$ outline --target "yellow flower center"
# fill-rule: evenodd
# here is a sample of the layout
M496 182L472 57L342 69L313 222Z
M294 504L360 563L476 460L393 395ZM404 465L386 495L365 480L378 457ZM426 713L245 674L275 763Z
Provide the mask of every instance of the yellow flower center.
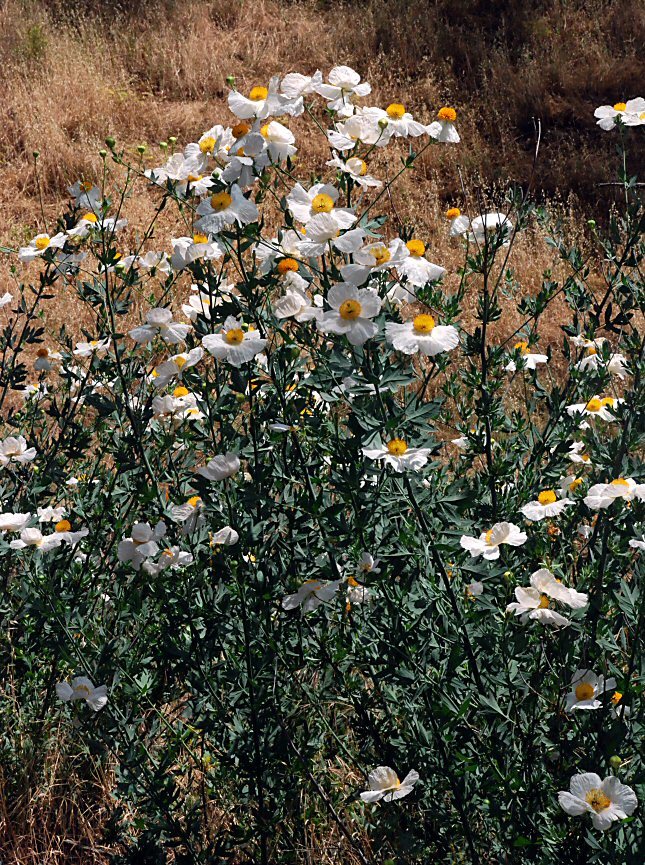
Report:
M353 576L349 576L347 581L349 586L353 588L357 587L360 585L357 581Z
M250 101L261 101L266 99L268 95L268 88L261 86L256 86L251 89L249 96Z
M586 352L587 350L587 355L596 355L597 353L597 348L594 346L588 346Z
M85 698L89 696L91 692L89 688L85 685L78 685L75 689L76 694L82 695Z
M207 154L212 152L217 144L215 140L212 136L208 136L199 142L199 146L200 150L203 154Z
M450 220L453 220L457 218L461 215L461 210L457 207L452 207L447 210L445 214L446 218Z
M70 532L72 527L71 524L68 520L64 519L60 521L55 525L55 532Z
M597 788L594 788L587 793L585 797L586 802L591 806L593 810L597 813L604 811L611 805L611 800L603 791Z
M412 239L406 243L406 247L412 256L419 257L423 256L425 252L425 244L420 240L416 239Z
M94 347L98 346L99 342L98 340L91 340L89 343L90 346Z
M403 440L398 438L394 438L388 442L386 446L389 453L394 456L401 456L405 454L408 449L407 443Z
M610 397L605 397L600 400L600 403L602 407L614 407L615 403L615 402L614 398Z
M364 177L367 173L367 165L365 161L356 157L355 164L354 173Z
M386 112L391 119L398 120L402 119L405 113L405 108L403 104L397 103L392 103L387 107Z
M199 175L189 174L187 178L187 182L191 182L194 183L199 181L203 179L203 175Z
M578 701L589 700L593 698L595 694L595 689L591 684L586 682L581 682L575 689L575 696Z
M208 240L207 235L198 233L193 235L193 243L196 244L203 244L208 242Z
M380 266L388 262L391 258L391 254L388 248L384 246L378 246L371 249L370 253L375 260L375 266Z
M585 454L584 454L582 455L581 456L581 460L584 462L589 462L590 460L590 459L589 455Z
M597 412L601 409L602 405L601 401L596 398L591 398L586 405L586 410L590 412Z
M519 341L513 345L514 350L519 350L523 354L528 354L529 350L529 345L527 341Z
M614 110L622 112L626 110L626 103L622 102L617 103L613 105Z
M342 319L347 320L355 320L360 316L362 309L360 302L352 299L348 299L341 304L339 308L339 313Z
M190 393L186 387L180 385L175 388L173 392L173 397L178 398L187 396Z
M98 222L98 218L97 218L96 214L92 213L93 212L88 212L83 215L82 220L88 222L95 224Z
M280 274L284 275L289 272L297 272L299 267L298 263L295 259L291 258L285 258L280 261L277 265L277 269Z
M231 195L225 191L222 191L211 196L210 201L211 208L217 213L224 211L231 205L232 201Z
M489 546L492 545L491 542L493 531L493 529L490 529L486 531L485 536L485 541Z
M611 701L614 706L618 704L622 699L623 694L620 692L616 691L612 696Z
M557 498L556 494L554 490L551 489L540 492L538 496L538 502L542 505L547 505L556 502Z
M88 181L84 181L79 183L79 190L82 192L87 193L91 191L93 187L93 183Z
M583 482L583 478L575 478L570 484L570 490L574 490L578 488Z
M455 109L451 107L442 107L437 114L437 118L442 121L447 121L452 122L456 121L457 113Z
M627 480L621 477L611 481L610 485L618 486L629 487L629 484Z
M420 314L415 317L413 321L413 328L415 333L427 335L431 333L435 326L435 321L432 315L426 314Z
M312 205L312 210L316 213L330 213L334 207L334 201L327 193L319 193L313 198Z
M187 362L187 358L186 358L182 356L178 356L174 358L174 362L178 369L181 370Z
M46 235L42 237L36 238L35 243L36 248L41 251L47 248L50 242L50 237Z
M249 133L251 127L247 124L243 122L240 122L232 127L231 131L233 135L237 140Z
M244 332L239 328L233 328L226 331L224 337L225 341L230 345L238 345L243 342L244 336Z
M546 594L542 593L540 597L538 608L543 609L548 609L550 606L550 599Z
M200 497L198 496L194 496L190 498L189 498L187 502L187 504L194 508L202 501Z

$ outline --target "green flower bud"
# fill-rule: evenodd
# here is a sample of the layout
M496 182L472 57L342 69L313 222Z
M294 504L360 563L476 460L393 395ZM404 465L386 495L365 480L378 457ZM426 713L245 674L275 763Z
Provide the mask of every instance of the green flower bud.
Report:
M236 87L235 86L235 76L229 74L226 78L226 83L232 88Z
M36 161L39 157L39 155L40 155L38 150L34 150L32 156L33 154L33 157Z
M160 141L159 143L159 147L163 150L166 150L168 147L168 142L164 141Z
M146 144L141 144L137 146L137 152L142 155L144 154L147 148Z
M112 150L115 146L115 142L116 144L115 138L111 136L108 136L105 140L106 145Z
M380 120L379 118L378 124L379 128L383 130L388 126L389 121L385 118L381 118Z
M623 762L620 756L616 755L612 755L609 760L610 766L615 770L619 769Z
M177 140L176 136L169 136L168 140L171 145L173 145L175 144Z
M235 398L238 403L242 403L245 402L247 398L245 394L241 393L235 393Z
M596 221L593 219L589 219L588 221L587 219L587 224L592 228L594 228L596 225Z
M104 149L100 149L98 153L99 153L99 155L103 160L107 155L107 151Z

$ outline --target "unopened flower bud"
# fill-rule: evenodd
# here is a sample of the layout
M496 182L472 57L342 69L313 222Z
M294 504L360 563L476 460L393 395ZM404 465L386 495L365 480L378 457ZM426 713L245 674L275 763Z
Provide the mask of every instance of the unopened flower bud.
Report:
M235 398L238 403L242 403L246 401L246 395L242 393L235 393Z
M159 147L163 150L166 150L168 147L168 142L164 141L160 141L159 143Z
M173 145L175 144L177 140L176 136L169 136L168 141L171 145Z
M388 126L389 121L385 118L381 118L380 120L379 118L378 124L379 128L383 130Z
M36 161L39 157L39 155L40 155L38 150L34 150L32 156L33 154L33 157Z
M232 88L236 87L235 86L235 76L229 74L226 78L226 83Z
M137 152L142 155L144 154L147 148L145 144L141 144L137 146Z
M105 140L106 145L112 150L115 146L115 138L111 136L107 136Z
M107 151L103 148L98 151L99 155L103 160L107 155Z
M612 755L609 760L610 766L615 770L619 769L623 762L620 756L616 755Z

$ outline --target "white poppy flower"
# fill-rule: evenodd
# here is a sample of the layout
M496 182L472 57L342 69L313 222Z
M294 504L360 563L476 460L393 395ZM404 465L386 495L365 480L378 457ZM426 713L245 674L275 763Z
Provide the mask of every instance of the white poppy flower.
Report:
M152 410L155 418L169 417L177 426L184 420L198 420L205 417L204 413L199 409L197 395L188 391L185 387L180 385L175 388L172 393L164 396L155 396L152 401Z
M75 207L90 210L94 212L99 213L102 207L103 194L100 188L89 181L79 181L75 182L72 186L68 187L68 192L74 199L74 203Z
M360 798L364 801L370 803L382 800L386 802L393 801L405 797L412 791L414 786L419 780L419 775L415 770L411 770L401 782L395 771L389 767L380 766L370 772L368 776L369 790L361 793Z
M37 355L34 364L34 370L39 371L49 371L55 367L62 359L62 355L58 352L51 351L44 347L37 349Z
M575 364L574 368L582 370L590 369L594 370L601 369L606 369L611 375L615 375L622 380L630 373L627 364L627 360L623 354L619 353L611 354L607 360L602 356L598 354L596 347L591 347L587 349L587 355Z
M191 236L184 236L172 239L173 252L170 260L171 266L175 271L180 271L194 261L199 260L219 260L222 256L222 249L216 241L211 239L205 234L195 234Z
M434 139L441 143L460 143L460 137L454 125L457 115L456 109L449 107L442 107L437 114L437 119L426 127L427 133Z
M645 100L642 96L626 101L617 103L612 106L607 105L598 107L594 113L594 117L597 118L597 125L605 131L610 131L614 129L619 121L626 126L636 126L645 124Z
M278 116L286 114L290 116L299 116L304 110L302 95L294 98L282 95L278 91L280 85L279 77L275 76L270 80L269 87L255 86L249 91L248 98L235 89L228 92L228 107L239 119L265 119L271 116Z
M306 224L314 217L320 214L329 214L333 219L337 230L348 229L353 225L357 218L351 209L336 206L339 195L338 191L330 184L318 183L307 190L298 182L289 193L286 198L287 207L296 220Z
M95 355L99 357L102 357L106 355L111 345L111 337L97 340L92 340L88 342L78 342L73 352L74 355L80 357L91 357Z
M358 346L362 345L369 339L376 335L378 327L371 319L379 314L382 302L377 293L371 289L362 289L347 283L341 283L332 286L327 295L327 302L332 309L324 313L322 317L317 320L318 329L324 333L332 333L346 336L351 345Z
M175 378L181 379L186 370L195 366L203 358L203 348L197 347L190 351L172 356L166 361L153 369L151 376L153 384L156 388L160 388L164 387Z
M281 261L295 261L297 266L299 255L299 242L304 239L305 234L289 229L282 233L280 238L274 238L270 240L261 239L255 247L254 254L261 263L260 272L265 274L280 266Z
M459 343L458 331L452 326L436 326L434 317L429 314L419 314L413 320L401 324L394 322L387 322L385 327L386 337L396 350L409 355L417 353L426 356L434 356L442 352L454 349Z
M585 464L589 466L593 465L589 456L585 451L586 449L586 444L581 441L573 441L569 450L569 458L572 462Z
M466 595L468 599L473 600L477 598L482 596L484 591L484 586L483 582L479 581L473 581L466 586Z
M537 365L548 362L548 356L540 353L534 353L530 351L528 342L523 340L516 343L513 347L514 351L519 351L520 354L521 368L532 369L536 369ZM517 368L515 360L510 360L505 367L505 370L515 372Z
M89 536L89 530L86 528L75 531L72 531L71 523L66 519L60 519L55 526L55 533L60 537L61 541L66 543L70 546L74 546L83 538Z
M516 602L507 605L506 612L513 612L524 623L530 620L535 620L547 625L557 627L569 624L568 620L554 609L555 601L568 606L572 609L581 609L588 604L588 596L575 590L566 588L548 569L540 569L531 575L529 587L515 587Z
M314 580L307 580L295 593L284 597L282 601L282 608L286 610L290 610L301 607L303 613L309 612L316 609L318 606L331 600L338 590L342 581L340 580L330 581Z
M638 549L645 550L645 538L634 538L629 540L629 546L634 549ZM2 517L0 515L0 526Z
M616 776L609 776L602 780L596 773L579 773L570 779L570 792L558 791L558 800L561 807L568 815L577 816L587 813L591 814L594 828L605 831L616 821L624 819L632 814L639 803L633 789L621 783Z
M400 473L408 469L417 471L426 465L431 448L410 448L403 439L395 438L377 448L362 448L363 454L368 458L374 460L383 460L385 465L389 465L396 471Z
M412 239L406 243L406 247L409 254L403 258L403 261L397 265L397 270L401 276L405 276L410 284L420 287L424 286L429 282L437 280L446 273L446 269L427 260L424 256L426 248L424 243L417 239Z
M24 513L19 513L7 512L5 513L0 513L0 533L8 532L19 532L23 530L32 519L32 514L28 512Z
M277 121L274 120L260 127L260 134L264 140L263 154L268 154L269 160L255 160L257 167L265 167L264 163L269 161L274 164L282 163L289 157L293 156L297 151L295 144L295 138L290 129Z
M308 76L298 73L289 73L284 76L280 84L280 94L291 100L296 99L302 96L312 94L316 92L316 88L323 82L322 72L318 69L313 76Z
M56 693L59 699L64 702L83 700L96 712L103 708L108 703L107 690L107 686L103 685L96 687L89 678L81 676L72 679L71 683L64 681L56 684Z
M299 258L315 258L324 254L330 245L338 251L347 254L355 253L361 246L365 237L365 232L358 227L341 233L337 223L332 213L320 213L308 221L306 228L306 237L298 243Z
M383 127L379 125L377 118L366 113L358 107L355 114L344 121L335 123L335 128L327 130L327 138L332 148L341 152L353 149L359 143L369 146L383 147L389 142L390 138Z
M283 297L279 298L275 303L273 308L276 318L281 319L292 318L299 322L303 322L311 320L319 320L323 313L320 304L322 304L322 298L318 295L314 298L313 303L310 299L304 292L293 290L288 290Z
M182 505L173 505L169 508L171 519L181 525L181 534L185 536L195 531L205 524L205 517L203 513L203 504L202 499L196 495L188 499L186 503Z
M22 463L22 464L33 461L37 455L37 451L34 447L28 449L26 439L21 435L16 437L10 436L0 442L0 468L6 466L11 462Z
M361 557L358 563L356 571L357 575L364 576L369 573L376 574L380 573L380 568L378 567L379 559L374 559L370 553L363 551Z
M156 555L159 550L157 542L166 535L166 524L160 520L153 529L148 523L137 523L133 526L130 538L126 538L119 543L117 551L118 560L123 563L131 562L137 572L146 559Z
M554 489L550 489L539 492L537 500L529 502L521 508L521 513L528 519L532 521L539 521L546 518L557 516L568 506L574 503L567 498L559 499Z
M315 89L317 93L327 100L327 107L344 117L351 115L354 110L354 98L367 96L371 91L371 85L366 82L361 82L361 76L354 70L346 66L336 66L331 69L328 76L328 83L318 83Z
M60 232L52 237L45 233L38 234L30 241L28 246L19 249L18 257L20 261L29 262L42 255L47 251L51 249L59 249L63 247L67 239L67 234Z
M384 272L403 263L410 253L405 244L400 238L396 238L386 243L382 242L374 242L362 247L353 255L353 263L341 266L341 274L345 281L357 285L362 285L374 273ZM408 296L414 299L414 295L408 291Z
M367 587L357 582L357 581L354 577L350 576L347 581L348 586L346 595L347 599L347 611L354 605L369 604L372 598L372 591Z
M428 128L414 119L402 103L391 103L385 110L375 107L367 107L361 112L365 117L372 118L375 123L379 125L387 139L394 137L417 137L428 133Z
M192 143L185 148L184 155L195 160L200 171L205 171L208 164L207 157L212 157L215 161L225 159L230 147L235 144L235 130L216 124L203 133L196 144ZM199 162L200 158L204 161Z
M572 417L577 415L581 415L592 418L599 418L606 421L615 421L616 417L610 410L615 408L625 401L621 398L603 397L596 395L585 403L575 404L567 406L567 413Z
M526 542L528 536L518 528L514 523L500 522L487 531L482 533L479 538L462 535L460 541L460 546L470 552L471 557L483 556L486 560L494 560L500 557L500 545L505 544L513 546L520 546Z
M243 331L242 322L230 315L225 321L220 332L202 337L202 345L212 356L219 360L225 360L234 367L239 367L243 364L252 361L254 357L263 351L268 339L260 337L259 332L253 329Z
M210 542L211 546L233 546L239 541L239 533L230 526L225 526L225 527L217 531L211 538Z
M163 550L159 558L156 562L144 561L142 566L144 571L150 575L155 576L168 568L175 569L181 567L185 567L193 562L193 556L189 552L183 551L177 546L172 546Z
M151 342L156 336L160 336L164 341L170 344L176 344L184 342L186 336L191 329L191 325L175 322L170 309L166 308L155 308L148 311L145 324L134 328L128 332L129 336L137 342L142 344Z
M52 522L57 523L64 518L67 509L63 506L48 506L44 508L38 507L36 511L39 523L48 522Z
M626 501L631 501L634 499L645 500L645 484L638 484L631 478L617 478L608 483L602 484L596 484L590 487L586 496L584 502L590 509L597 510L608 507L615 501L620 498Z
M574 709L593 710L600 708L603 704L596 698L608 690L614 690L616 686L616 681L613 677L606 679L602 676L597 676L592 670L577 670L572 677L570 685L571 691L566 695L565 708L567 712Z
M257 220L259 216L259 212L254 202L246 198L238 185L232 184L230 191L220 190L201 202L197 209L197 213L200 217L195 223L195 227L199 232L216 234L236 221L241 227Z
M238 456L230 451L224 454L215 456L207 465L196 470L198 474L212 481L217 481L234 476L240 469L240 461Z
M368 173L368 168L365 161L357 157L351 157L345 162L337 156L335 156L325 164L334 167L351 177L357 184L364 188L377 188L382 186L382 181L378 180Z
M38 528L25 528L21 531L19 540L11 541L10 547L17 550L32 547L42 552L46 552L59 546L63 543L64 538L55 532L49 535L43 535Z
M13 298L13 294L6 292L0 296L0 309L12 302Z

